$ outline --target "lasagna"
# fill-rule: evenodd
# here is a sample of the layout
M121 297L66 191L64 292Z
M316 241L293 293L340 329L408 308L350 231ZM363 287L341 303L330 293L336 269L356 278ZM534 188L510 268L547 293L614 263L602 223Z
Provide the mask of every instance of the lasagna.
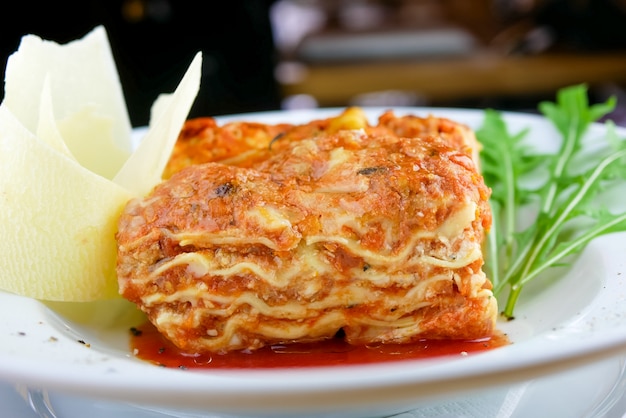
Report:
M262 125L235 123L219 126L209 119L187 122L167 169L167 178L148 196L130 201L119 220L117 269L121 295L138 305L161 333L181 349L191 352L224 352L281 343L318 341L340 335L352 344L405 343L422 339L479 339L493 335L497 309L490 282L483 272L482 242L491 222L488 200L490 194L476 165L477 144L469 128L445 119L383 114L375 125L370 125L358 109L349 109L338 116L301 125ZM206 145L224 143L219 149Z

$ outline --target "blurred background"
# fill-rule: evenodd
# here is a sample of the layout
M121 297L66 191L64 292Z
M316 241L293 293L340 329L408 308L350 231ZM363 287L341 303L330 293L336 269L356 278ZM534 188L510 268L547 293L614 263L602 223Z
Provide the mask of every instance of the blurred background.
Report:
M62 43L81 37L98 24L107 28L134 127L147 124L150 106L159 93L173 91L197 50L204 52L202 87L190 116L226 114L281 109L357 105L397 106L404 105L460 107L534 111L540 100L553 99L557 88L583 82L588 84L593 102L615 94L622 104L612 117L626 123L626 0L245 0L215 1L165 0L73 0L58 2L31 1L13 2L9 24L0 25L0 65L3 72L7 57L17 49L21 36L30 33Z

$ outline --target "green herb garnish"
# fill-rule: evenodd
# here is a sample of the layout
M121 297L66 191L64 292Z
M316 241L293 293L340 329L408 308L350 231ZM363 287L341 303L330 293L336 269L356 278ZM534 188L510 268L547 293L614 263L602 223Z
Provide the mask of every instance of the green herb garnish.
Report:
M486 271L493 283L495 296L499 296L508 289L502 315L513 319L515 305L524 286L532 280L539 280L547 269L564 264L566 257L580 251L594 238L613 232L626 231L626 212L614 213L601 203L608 187L626 179L626 141L618 138L612 122L606 122L606 133L600 147L586 147L585 136L589 127L614 109L616 102L613 97L604 103L589 105L586 86L577 85L559 90L556 102L541 102L539 109L558 131L562 140L558 152L539 154L523 142L527 131L511 135L501 113L491 110L486 111L483 123L476 133L483 146L481 161L485 181L492 189L491 203L494 221L487 241ZM520 215L533 213L531 222L520 225Z

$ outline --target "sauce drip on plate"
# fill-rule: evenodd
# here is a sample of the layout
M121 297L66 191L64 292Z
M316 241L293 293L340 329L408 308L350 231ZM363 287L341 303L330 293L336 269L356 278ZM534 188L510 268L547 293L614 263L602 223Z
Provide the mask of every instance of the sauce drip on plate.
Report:
M264 347L254 351L236 351L223 354L197 354L185 353L164 338L151 323L147 322L131 330L131 348L137 358L165 367L187 369L252 369L354 365L407 360L425 359L446 356L462 356L484 351L510 344L505 335L497 334L489 338L469 341L463 340L423 340L408 344L383 344L363 346L348 345L343 339L335 338L319 342L309 343L280 344Z

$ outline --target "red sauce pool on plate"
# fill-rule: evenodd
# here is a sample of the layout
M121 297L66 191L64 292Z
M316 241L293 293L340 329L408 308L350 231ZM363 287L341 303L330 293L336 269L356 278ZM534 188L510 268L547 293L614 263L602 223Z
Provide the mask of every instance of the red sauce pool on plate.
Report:
M469 341L463 340L424 340L408 344L382 344L370 346L352 346L337 338L315 343L300 343L268 346L254 351L236 351L223 354L192 354L183 352L163 337L150 322L131 329L131 348L136 357L163 367L190 369L252 369L354 365L407 360L425 359L444 356L457 356L486 351L509 344L505 335L497 334L489 338Z

